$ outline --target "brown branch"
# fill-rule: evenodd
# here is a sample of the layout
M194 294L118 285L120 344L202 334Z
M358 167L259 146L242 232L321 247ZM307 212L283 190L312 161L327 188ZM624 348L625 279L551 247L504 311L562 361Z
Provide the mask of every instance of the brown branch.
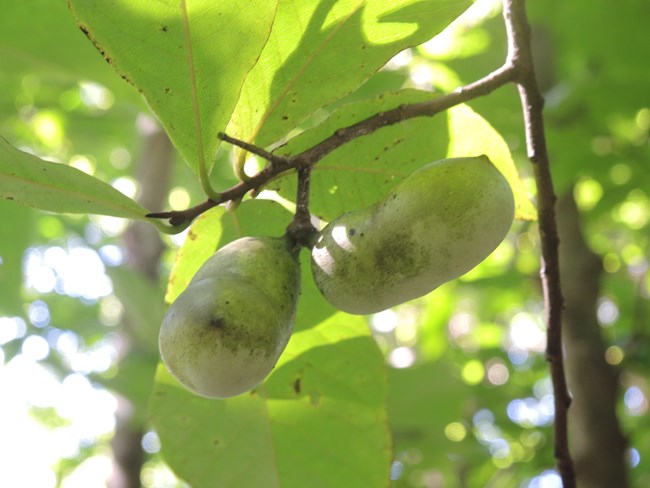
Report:
M222 132L218 134L218 138L224 141L241 148L251 153L259 156L268 161L273 165L280 165L286 163L288 158L283 156L276 155L254 145L230 136Z
M272 164L250 178L237 184L226 190L221 192L218 200L207 200L199 205L183 210L147 214L149 218L167 219L173 227L188 223L211 208L225 202L240 199L249 192L258 191L270 181L285 172L305 166L312 167L329 153L359 137L370 134L381 128L396 124L416 117L433 116L454 106L488 94L500 87L514 80L515 76L514 66L509 61L500 68L473 83L461 87L451 93L422 102L402 105L393 109L373 115L355 124L337 130L334 134L312 147L294 156L281 156L270 153L254 145L221 133L219 138L268 160Z
M504 0L504 17L508 38L508 60L516 69L516 80L523 111L528 155L533 165L538 194L539 227L542 247L541 278L545 302L547 329L547 348L546 357L549 362L554 391L555 410L554 433L554 451L559 473L562 479L564 488L572 488L576 486L574 469L568 446L567 413L571 400L567 387L564 368L562 341L562 321L563 299L560 284L560 273L558 251L559 242L555 214L556 197L550 172L545 136L543 113L544 102L536 81L530 41L530 26L528 22L525 7L525 0Z
M490 93L509 82L514 80L514 68L509 62L505 65L477 81L459 88L448 94L422 102L402 105L396 108L379 113L350 126L339 129L331 136L318 144L298 155L305 161L314 162L318 161L337 148L359 137L370 134L381 128L396 124L413 118L427 116L431 117L452 107Z

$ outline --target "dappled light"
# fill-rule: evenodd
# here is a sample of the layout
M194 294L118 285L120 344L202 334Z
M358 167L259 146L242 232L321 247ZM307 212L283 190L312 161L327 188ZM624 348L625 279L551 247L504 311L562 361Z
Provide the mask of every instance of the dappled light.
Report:
M92 300L109 295L112 291L111 281L105 273L104 265L96 252L87 247L77 246L65 248L56 246L47 248L32 248L27 254L25 261L27 285L40 293L49 293L54 291L60 294Z
M650 355L648 325L650 314L650 116L643 2L526 2L533 30L535 75L544 100L544 150L526 138L526 125L512 80L523 86L530 72L515 68L499 0L179 2L118 1L98 10L95 1L70 0L34 6L8 1L0 25L1 77L0 164L0 488L134 488L115 481L128 475L143 488L308 486L312 479L340 488L417 488L468 487L562 488L562 463L556 463L558 427L568 417L568 444L579 477L605 468L618 473L611 487L650 486ZM295 312L269 299L289 317L286 348L261 381L226 400L207 400L184 389L159 359L159 328L166 310L214 251L243 236L284 236L282 247L300 260L300 289ZM475 159L485 153L514 195L514 222L500 210L476 220L469 235L461 235L467 212L441 223L425 218L462 200L442 174L383 222L373 210L353 221L348 216L380 204L412 173L443 158ZM549 212L560 226L559 266L564 298L562 348L548 336L549 297L544 283L555 262L539 258L555 245L547 224ZM369 285L423 270L435 252L441 251L428 276L417 278L418 294L399 294L393 284L368 292ZM561 356L573 404L566 414L551 371ZM492 252L469 265L470 246L481 247L502 216L505 223ZM159 234L149 213L183 217L175 235ZM312 228L297 240L292 215L304 210L304 228L334 222L325 240ZM334 287L351 310L331 301L314 278L319 273L339 280ZM264 312L244 293L240 305L253 334ZM253 265L247 282L278 277L277 261L261 270ZM466 212L489 185L480 177L461 208ZM547 152L553 180L550 190L538 182ZM344 261L370 248L366 259L354 269ZM460 276L447 274L450 263L469 264ZM355 273L368 281L342 292ZM309 173L308 198L295 195ZM498 191L475 206L480 210L495 203ZM404 213L432 198L410 221ZM408 247L422 242L432 246L418 255ZM234 264L219 270L219 277L232 276ZM370 231L378 236L374 249L366 243ZM355 308L365 299L372 309ZM208 323L217 330L222 317Z
M85 81L80 83L80 101L89 109L99 112L108 110L114 105L114 95L110 90L98 83Z

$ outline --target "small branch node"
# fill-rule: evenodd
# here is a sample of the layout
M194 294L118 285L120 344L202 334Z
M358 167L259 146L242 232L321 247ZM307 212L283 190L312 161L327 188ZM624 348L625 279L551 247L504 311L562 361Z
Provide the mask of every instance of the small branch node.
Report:
M313 165L309 164L305 164L297 169L298 184L296 204L296 212L292 221L286 229L286 234L301 246L304 247L312 248L318 235L318 231L311 222L311 215L309 209L310 179Z

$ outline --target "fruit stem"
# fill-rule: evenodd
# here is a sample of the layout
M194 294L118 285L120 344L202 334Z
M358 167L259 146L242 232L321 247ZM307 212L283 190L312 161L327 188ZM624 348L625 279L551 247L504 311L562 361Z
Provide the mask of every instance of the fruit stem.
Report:
M313 165L309 164L305 164L298 167L297 172L297 184L296 211L293 219L286 230L287 235L302 247L312 248L318 236L318 231L313 225L309 208L310 185L311 173Z

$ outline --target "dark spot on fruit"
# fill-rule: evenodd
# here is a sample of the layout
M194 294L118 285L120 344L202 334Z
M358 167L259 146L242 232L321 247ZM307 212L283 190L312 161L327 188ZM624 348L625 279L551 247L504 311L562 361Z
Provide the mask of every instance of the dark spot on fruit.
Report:
M213 439L213 445L218 446L220 444L220 440L218 439Z
M166 33L167 31L168 33L168 26L166 25L162 25L160 28L160 32Z
M216 317L212 319L211 319L209 324L211 328L212 327L221 329L225 327L225 322L222 317Z
M282 120L286 120L285 121L289 119L289 116L285 115L283 115L282 118Z
M413 242L405 235L401 234L396 234L387 237L375 251L374 255L376 266L381 270L384 275L402 275L408 277L414 276L419 272L421 261L417 259L417 249Z
M350 237L355 235L356 233L356 229L349 229L348 232L348 234Z
M302 379L298 378L294 381L293 386L294 391L296 394L300 394L301 392L301 380Z
M164 89L164 93L166 94L170 94L172 92L171 88L168 87Z

